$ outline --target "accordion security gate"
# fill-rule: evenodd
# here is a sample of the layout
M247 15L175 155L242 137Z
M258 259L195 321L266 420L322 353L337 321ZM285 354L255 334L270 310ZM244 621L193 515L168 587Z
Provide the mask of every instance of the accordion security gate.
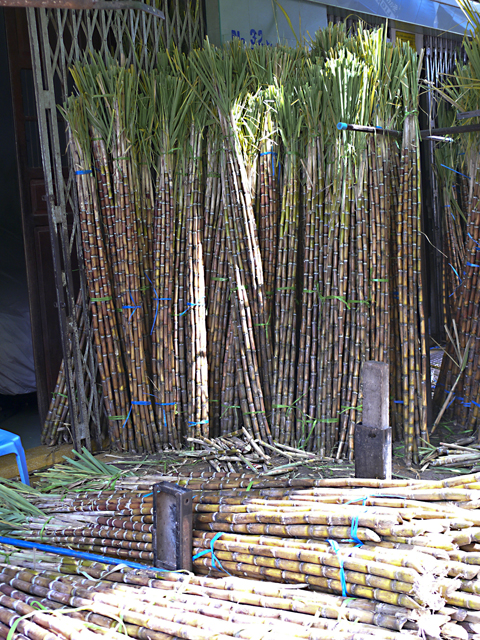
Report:
M200 21L180 21L178 12L164 22L159 15L152 15L152 6L149 14L132 10L116 11L102 11L30 10L29 19L36 84L37 101L50 221L62 335L66 379L74 443L78 449L82 446L91 447L91 437L98 441L101 437L101 399L97 385L97 367L92 346L91 333L84 274L80 273L80 294L77 300L73 279L72 260L78 252L79 264L83 266L75 187L75 174L70 156L68 170L62 166L62 121L57 120L57 104L63 102L70 92L68 68L74 63L85 59L87 51L95 50L100 58L112 53L116 59L127 65L137 60L143 69L152 70L157 62L155 54L160 43L168 43L173 34L172 24L177 20L176 43L181 45L182 37L187 45L200 36ZM85 323L82 329L80 319Z
M78 210L73 163L65 143L65 123L58 116L57 105L63 103L71 91L69 68L74 62L85 59L92 50L102 57L113 51L115 58L129 64L137 63L147 70L154 66L159 45L174 43L179 49L203 38L203 20L199 1L192 10L180 0L174 3L165 1L161 5L164 12L142 3L115 2L116 10L27 9L42 157L60 323L64 370L72 436L75 447L79 450L83 446L91 450L92 440L101 443L101 392L97 384L98 366L93 348L79 227ZM80 289L77 296L73 269L78 256ZM128 9L132 4L144 10Z

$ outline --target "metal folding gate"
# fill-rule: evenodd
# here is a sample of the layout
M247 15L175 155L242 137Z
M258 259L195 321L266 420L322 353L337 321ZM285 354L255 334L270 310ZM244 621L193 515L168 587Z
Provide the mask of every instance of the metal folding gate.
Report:
M67 142L69 133L57 107L71 93L72 85L69 68L73 63L87 59L91 50L105 57L108 52L124 64L136 64L147 70L155 66L159 49L173 44L180 49L189 48L204 38L203 6L199 0L195 3L187 0L162 0L154 6L136 0L102 1L102 9L90 9L28 8L28 23L35 84L36 101L54 267L66 383L73 443L79 451L83 446L90 450L93 440L101 445L102 401L102 389L97 383L97 364L92 338L88 309L89 305L83 264L74 169ZM73 266L78 260L81 291L76 292ZM83 325L80 329L80 316L83 316ZM69 6L82 6L74 1Z

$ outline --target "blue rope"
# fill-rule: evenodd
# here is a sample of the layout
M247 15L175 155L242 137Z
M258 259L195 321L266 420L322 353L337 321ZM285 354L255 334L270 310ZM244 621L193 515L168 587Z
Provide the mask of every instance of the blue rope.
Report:
M206 424L210 421L207 419L199 422L188 422L188 425L199 425Z
M448 263L449 265L457 276L460 282L461 285L462 281L458 273L455 268L454 268L452 264Z
M451 406L454 401L456 400L461 404L467 408L472 406L472 405L476 406L480 408L480 404L473 400L467 401L462 397L458 396L454 394L451 401L450 402L447 407L447 409ZM448 395L451 392L444 388L445 393ZM444 387L443 383L438 383L437 382L438 386L442 386Z
M199 558L207 554L211 554L212 560L212 568L215 569L216 567L216 563L218 564L219 568L230 576L232 575L222 566L220 560L216 556L214 550L214 545L215 541L219 539L223 534L225 532L218 532L210 541L210 548L199 552L192 557L192 562Z
M164 407L167 406L174 406L178 403L172 402L174 403L165 403L155 402L155 404L156 404L163 407L162 408L164 420L165 429L167 429L166 413Z
M480 268L480 265L474 264L469 262L465 263L469 266L477 268Z
M75 171L75 175L85 175L92 174L93 172L91 169L89 170L83 170Z
M130 315L129 319L130 321L132 317L135 312L136 309L140 309L141 307L141 305L135 305L135 302L132 295L130 291L129 292L132 301L132 305L127 305L122 307L122 309L132 309L132 311Z
M146 406L151 404L150 401L132 401L127 417L123 425L122 424L122 429L124 428L127 423L129 419L134 405L141 406Z
M344 598L348 595L346 579L343 559L340 553L340 549L338 543L333 539L327 539L327 541L330 545L337 556L339 562L340 568L340 578L342 589L342 594Z
M152 335L156 322L158 313L159 305L159 301L168 301L172 299L170 298L159 298L156 290L152 282L146 273L145 275L152 286L154 292L154 296L153 301L156 301L156 307L155 314L151 330L150 335Z
M388 494L370 494L360 498L354 499L346 503L346 505L355 503L361 500L362 504L365 508L364 514L369 510L366 504L369 498L403 498L403 496ZM350 536L351 540L356 543L356 546L363 546L364 543L358 538L358 534L359 518L361 514L359 514L353 518L351 523Z
M268 151L266 152L262 152L259 156L272 155L272 166L273 178L275 178L275 173L274 156L278 156L277 152L272 151ZM278 178L280 178L280 161L279 164L279 173Z
M360 514L359 514L352 519L350 534L351 539L355 542L357 546L363 546L363 542L358 538L358 530L359 520Z
M479 248L480 251L480 244L477 240L476 241L470 233L468 233L468 238L469 236L472 241L473 239L473 241Z
M457 174L467 178L468 179L470 179L470 177L443 164L439 165L451 171L456 173Z
M204 300L201 301L193 303L189 302L186 303L187 309L186 309L177 316L182 316L187 313L188 310L193 307L205 304L204 301Z

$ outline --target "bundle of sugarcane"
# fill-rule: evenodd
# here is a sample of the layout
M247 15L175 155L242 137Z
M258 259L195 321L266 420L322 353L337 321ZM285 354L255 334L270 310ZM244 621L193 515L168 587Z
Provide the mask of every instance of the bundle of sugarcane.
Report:
M443 214L441 220L444 243L443 250L443 267L442 278L444 294L443 312L444 324L448 325L455 316L455 312L458 302L460 287L462 281L461 276L465 259L465 239L464 234L465 212L468 207L468 184L466 195L464 188L464 183L469 181L465 173L465 153L460 151L466 141L463 136L459 136L454 145L452 139L436 144L435 152L436 168L441 194L441 203L443 207ZM445 103L440 103L438 111L438 122L440 127L449 127L455 124L454 113L446 108Z
M319 79L324 101L323 110L331 116L325 120L323 132L323 148L318 149L317 163L321 164L319 179L316 174L309 177L312 182L321 182L313 188L319 189L323 183L327 186L318 207L320 228L318 245L319 279L313 286L317 289L319 326L317 340L316 387L318 394L316 403L309 401L310 410L308 419L314 421L313 437L309 448L313 448L323 455L331 455L334 447L339 445L338 455L344 454L343 447L349 428L350 420L340 422L341 413L348 413L351 419L355 419L355 408L352 401L347 399L351 392L347 383L355 368L355 350L350 347L350 342L354 343L354 337L350 333L350 324L352 313L352 302L362 301L362 296L350 293L352 284L356 287L356 261L352 235L356 232L353 190L358 177L356 157L361 155L365 140L364 134L335 134L337 121L358 122L369 118L362 107L354 97L364 83L366 67L363 62L340 50L327 64ZM306 294L313 288L305 282ZM362 90L369 91L366 85Z
M402 368L403 390L402 399L403 415L406 463L418 462L418 448L422 440L428 442L427 423L427 398L430 388L427 378L427 356L425 313L423 302L421 244L422 234L420 214L420 175L418 126L413 114L409 113L405 118L400 169L399 195L396 220L396 230L393 235L398 280L400 345L402 350ZM409 47L405 47L405 55L411 59L409 82L402 86L406 111L416 108L418 99L416 54Z
M262 125L259 147L257 200L258 234L263 267L267 310L267 329L270 328L270 334L266 333L268 342L275 340L271 331L274 309L273 299L276 279L276 257L273 249L277 244L277 235L279 204L280 172L280 150L276 128L276 119L274 115L274 110L276 87L271 86L264 89L259 98L264 106Z
M439 417L449 407L448 415L465 428L472 429L477 426L480 414L477 400L479 392L479 365L480 359L478 343L479 267L478 253L480 245L479 222L479 189L478 140L476 135L469 135L468 142L462 140L466 158L460 171L470 182L467 205L463 207L465 221L460 226L456 225L454 240L449 241L454 248L456 243L461 247L457 261L457 274L460 281L456 283L454 307L451 311L452 319L449 323L447 350L443 362L435 392L434 402L441 407ZM477 81L480 71L476 62L480 45L480 19L470 3L466 0L461 2L472 29L472 37L465 40L464 45L468 63L458 67L446 88L450 97L458 101L457 107L465 111L475 108L478 100L478 92ZM446 204L455 204L451 195ZM463 210L457 207L457 213Z
M317 409L317 369L319 325L321 321L319 314L320 306L317 291L320 275L319 271L321 258L320 240L323 229L321 218L322 202L325 185L324 164L322 157L324 146L324 126L318 127L323 101L323 84L317 68L312 65L309 69L308 83L302 88L301 92L306 131L306 141L304 171L305 176L303 197L304 205L303 221L304 235L303 287L301 301L301 316L299 338L297 383L298 397L296 408L296 441L301 448L312 448L309 442L315 430ZM320 447L320 453L325 451Z
M148 94L142 93L132 69L108 68L99 63L77 68L73 71L77 86L90 99L83 114L92 124L92 147L95 166L97 170L95 175L101 207L97 207L97 235L95 242L102 247L103 261L100 274L109 290L106 295L91 298L92 303L109 303L107 320L103 315L101 320L109 324L108 341L99 347L104 362L109 359L111 368L119 367L106 398L119 397L119 407L107 406L108 419L117 424L122 421L121 429L111 433L111 438L125 448L153 452L166 444L167 436L161 437L158 433L151 407L148 363L151 359L144 356L150 351L146 322L149 311L146 300L151 299L151 284L152 265L150 259L153 249L152 227L153 199L151 178L143 166L151 161L151 153L145 144L145 138L150 140L150 131L154 120L149 109ZM77 125L73 130L76 146L88 144ZM67 108L67 116L71 121L80 101L72 100ZM127 390L125 376L122 370L124 359L126 363L130 382ZM91 253L90 235L83 240L87 255ZM104 94L107 85L109 102L105 105L97 96ZM135 117L130 117L129 109L133 109L141 125L137 130ZM117 325L116 313L120 314L121 322ZM113 307L113 294L117 303ZM171 439L175 443L173 433Z
M184 408L188 437L205 436L209 434L208 375L206 332L206 303L205 280L202 240L203 236L203 202L200 183L201 179L202 139L204 124L203 111L199 108L201 103L197 102L192 105L192 121L185 151L186 170L184 174L184 194L182 198L185 208L184 216L185 224L186 246L185 256L186 262L186 270L184 310L178 312L185 315L187 382L187 404Z
M228 329L230 321L229 310L228 268L224 217L221 212L224 205L219 169L220 149L220 139L216 127L210 127L207 132L207 167L204 210L205 216L203 240L204 248L207 319L207 357L209 372L210 436L217 436L232 430L228 428L221 429L222 420L231 415L230 407L234 402L228 400L225 407L222 389L226 377L230 375L228 369L224 370L224 358L228 352L228 337L233 331Z
M333 632L341 638L353 640L366 637L400 640L419 636L422 630L438 629L444 636L463 637L455 622L452 611L447 609L436 619L425 611L421 615L403 607L373 603L322 594L302 593L301 599L297 590L286 590L268 582L262 584L237 578L213 579L170 573L159 575L152 571L136 572L120 567L114 571L107 565L71 559L59 560L49 554L42 554L42 569L34 568L31 556L23 552L11 555L14 565L1 564L0 585L3 617L7 628L17 619L16 612L33 616L34 623L31 627L52 625L56 632L63 629L61 623L55 624L58 616L48 613L37 614L31 605L33 596L50 612L67 605L62 612L76 623L73 627L79 633L82 620L90 623L91 636L107 634L116 639L115 627L132 637L147 637L164 640L173 636L201 640L217 635L222 638L238 637L247 639L268 633L282 639L289 637L322 640L330 637ZM19 621L19 630L23 632L29 627L26 621ZM410 629L407 634L400 632L405 625Z
M97 192L97 179L93 172L95 167L91 152L88 128L85 115L85 105L79 100L71 99L68 105L66 114L73 138L72 149L76 166L77 188L79 199L79 209L86 277L89 291L92 314L92 328L97 354L99 373L102 383L105 407L108 415L115 418L109 424L111 440L120 442L121 432L117 424L126 410L123 363L118 357L118 348L115 343L117 334L113 293L106 253L101 218L101 208L99 196Z
M177 421L179 397L179 371L174 348L176 337L174 332L175 320L172 314L174 308L175 234L175 221L177 217L174 174L175 164L174 148L177 143L181 122L189 103L185 96L185 86L181 79L168 75L163 77L157 76L152 78L150 94L158 99L159 126L156 128L153 146L158 159L155 166L156 174L155 189L156 193L153 216L152 291L153 314L150 332L152 339L152 383L157 420L162 445L180 446L181 438L181 428Z
M258 438L270 439L270 431L266 416L266 409L270 404L270 382L268 354L269 350L266 339L266 317L262 262L260 256L252 203L251 186L247 176L244 156L241 151L239 118L243 111L234 105L242 100L245 70L237 77L233 74L232 54L242 52L241 43L235 42L231 47L232 57L225 52L218 53L207 43L203 51L194 52L191 59L191 65L202 81L217 113L223 138L224 150L220 160L220 170L222 185L222 193L227 205L223 210L227 245L231 299L231 310L241 366L240 399L245 427Z
M299 162L299 134L302 123L300 115L299 103L295 101L293 93L283 87L279 87L275 96L275 106L279 131L283 144L285 159L283 167L282 190L277 247L276 276L274 302L275 314L272 325L274 348L273 360L272 415L271 421L273 438L282 444L293 444L295 434L294 417L295 372L297 356L297 305L296 296L299 224L300 211Z
M118 558L134 558L146 563L151 563L153 559L152 537L153 533L153 504L151 496L136 492L107 492L96 495L83 494L77 495L73 494L63 500L53 497L43 502L43 509L50 512L50 517L44 521L40 517L30 518L24 529L17 532L30 541L46 543Z
M145 265L140 260L140 237L139 228L144 219L143 201L138 192L138 173L140 169L140 161L137 155L137 137L140 133L136 126L137 115L143 105L139 100L138 75L133 68L119 70L119 79L113 99L113 129L111 155L113 170L112 175L114 192L117 196L114 201L116 259L112 266L113 279L115 284L117 304L122 309L121 318L124 352L130 391L130 408L122 428L133 422L134 443L129 444L132 450L153 452L161 447L152 407L150 387L144 338L147 333L142 291L145 280L143 274Z

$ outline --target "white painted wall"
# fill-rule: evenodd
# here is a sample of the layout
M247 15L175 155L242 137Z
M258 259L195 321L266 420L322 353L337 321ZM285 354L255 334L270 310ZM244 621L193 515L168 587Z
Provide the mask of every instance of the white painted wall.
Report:
M463 35L467 24L464 15L455 0L332 0L328 2L316 0L206 0L207 30L211 42L218 45L230 40L235 36L242 38L247 45L260 44L274 44L282 42L294 45L296 41L295 36L279 5L285 10L289 17L296 35L311 36L320 28L326 26L327 18L327 6L338 7L360 14L373 15L388 18L399 29L411 30L408 26L416 26L421 31L423 27L437 30L445 36L449 33ZM480 8L480 3L475 1L474 5Z

